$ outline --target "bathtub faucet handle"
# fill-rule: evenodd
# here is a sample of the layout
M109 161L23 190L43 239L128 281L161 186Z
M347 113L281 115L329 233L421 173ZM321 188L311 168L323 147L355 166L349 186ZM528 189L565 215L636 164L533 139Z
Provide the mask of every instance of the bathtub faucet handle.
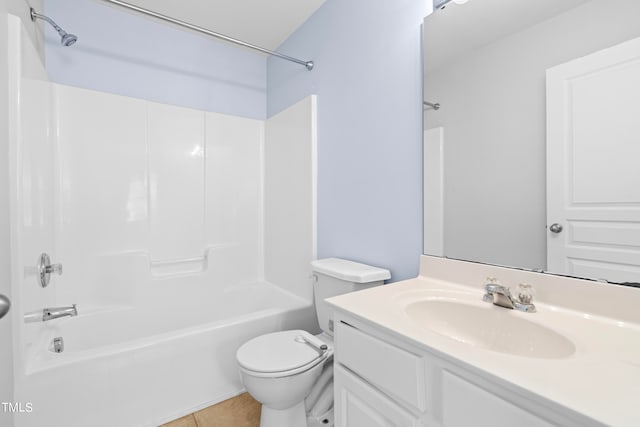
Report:
M62 264L52 264L49 255L43 252L40 257L39 262L37 268L39 275L39 280L42 287L47 287L50 281L50 275L55 274L62 275L63 271Z

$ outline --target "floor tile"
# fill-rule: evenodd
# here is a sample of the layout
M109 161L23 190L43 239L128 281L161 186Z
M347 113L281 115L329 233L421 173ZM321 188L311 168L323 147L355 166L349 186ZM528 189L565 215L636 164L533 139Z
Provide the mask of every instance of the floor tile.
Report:
M218 404L194 413L195 418L197 423L197 427L259 427L261 406L259 402L252 398L247 392L243 394Z
M161 426L159 427L198 427L195 418L193 414L188 415L168 423Z

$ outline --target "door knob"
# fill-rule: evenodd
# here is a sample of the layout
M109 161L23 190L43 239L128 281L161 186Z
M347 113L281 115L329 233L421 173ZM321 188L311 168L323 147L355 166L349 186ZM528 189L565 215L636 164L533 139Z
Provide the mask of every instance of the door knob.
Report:
M557 234L557 233L561 233L563 229L562 225L561 225L557 223L553 223L549 228L550 231Z
M9 312L11 304L9 299L4 295L0 294L0 319L2 318Z

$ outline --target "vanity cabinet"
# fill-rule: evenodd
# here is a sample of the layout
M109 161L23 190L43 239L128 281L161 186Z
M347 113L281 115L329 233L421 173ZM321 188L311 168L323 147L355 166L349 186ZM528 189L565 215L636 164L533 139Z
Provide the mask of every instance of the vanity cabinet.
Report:
M517 386L492 377L442 354L430 351L428 347L421 347L344 312L336 310L335 352L335 371L334 375L335 393L336 427L419 427L549 427L553 426L572 427L601 426L592 420L524 390Z
M349 371L341 365L336 365L334 371L336 426L352 426L385 427L393 426L402 427L420 427L419 419L379 391Z

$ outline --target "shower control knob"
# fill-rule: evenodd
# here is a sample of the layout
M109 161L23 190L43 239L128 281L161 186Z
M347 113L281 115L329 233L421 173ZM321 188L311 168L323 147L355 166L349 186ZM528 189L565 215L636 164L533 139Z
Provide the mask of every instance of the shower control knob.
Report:
M47 287L50 281L50 274L56 274L61 275L63 271L62 264L51 264L51 261L49 255L43 252L40 257L39 262L37 267L39 279L39 281L42 287Z
M557 223L553 223L549 228L550 231L557 234L562 232L563 230L563 226Z

